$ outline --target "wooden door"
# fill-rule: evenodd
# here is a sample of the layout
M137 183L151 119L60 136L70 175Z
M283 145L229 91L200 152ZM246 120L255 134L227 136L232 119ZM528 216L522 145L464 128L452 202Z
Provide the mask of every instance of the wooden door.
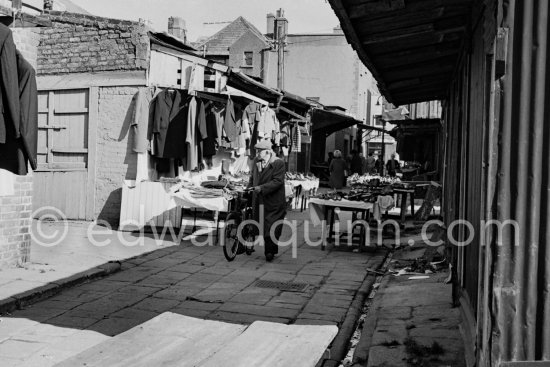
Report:
M38 167L34 174L33 181L33 205L35 218L46 212L51 213L57 212L56 216L68 219L93 219L94 181L94 172L95 120L97 113L97 88L47 91L39 91L38 100L39 108L38 139Z

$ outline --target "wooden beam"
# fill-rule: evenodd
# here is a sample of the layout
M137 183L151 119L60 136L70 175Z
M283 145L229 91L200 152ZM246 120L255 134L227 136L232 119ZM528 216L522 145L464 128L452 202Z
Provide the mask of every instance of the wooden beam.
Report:
M279 106L279 111L283 112L295 118L300 120L301 121L305 121L306 119L302 116L282 106Z
M363 17L367 17L370 19L378 19L385 18L389 20L399 16L410 16L414 13L419 13L429 11L435 8L443 7L455 10L456 9L464 8L465 12L468 13L471 5L471 0L416 0L414 1L408 1L405 7L399 9L395 9L390 12L380 12L376 13L372 12L371 13L360 10L360 6L365 4L353 6L349 8L350 19L355 19Z
M434 28L433 24L423 24L421 25L398 29L391 31L373 34L370 34L367 36L362 37L361 42L365 45L376 43L386 42L393 41L405 38L415 37L421 35L430 34L434 33Z
M378 1L367 2L359 5L352 6L349 10L350 18L356 18L375 14L391 12L396 10L405 9L405 0L380 0Z

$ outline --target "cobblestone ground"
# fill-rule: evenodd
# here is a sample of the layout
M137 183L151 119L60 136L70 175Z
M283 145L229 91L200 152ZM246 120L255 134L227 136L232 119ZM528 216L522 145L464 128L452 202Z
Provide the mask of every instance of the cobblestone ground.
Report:
M233 262L226 262L220 247L198 247L185 242L178 246L160 249L146 255L122 262L122 271L105 278L65 290L59 294L2 318L0 325L0 365L5 366L46 366L54 364L167 311L200 318L247 324L257 320L261 320L291 324L341 324L356 293L367 274L366 268L375 268L383 261L385 250L374 253L356 253L349 251L326 251L304 244L304 225L302 220L298 227L297 256L293 259L291 247L285 247L271 264L266 262L260 247L251 256L241 255ZM255 286L258 280L305 283L309 285L303 292L292 292ZM290 219L303 219L306 213L289 213ZM318 240L321 232L318 228L311 231L311 238ZM283 239L287 239L290 233L284 232Z

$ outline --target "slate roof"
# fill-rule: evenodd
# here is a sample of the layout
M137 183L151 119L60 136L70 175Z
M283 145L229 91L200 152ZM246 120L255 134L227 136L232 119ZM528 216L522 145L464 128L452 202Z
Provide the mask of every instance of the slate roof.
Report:
M251 31L268 46L269 42L267 38L253 25L241 16L206 40L199 45L195 46L198 50L202 49L205 44L206 46L206 55L229 55L229 48L248 31Z

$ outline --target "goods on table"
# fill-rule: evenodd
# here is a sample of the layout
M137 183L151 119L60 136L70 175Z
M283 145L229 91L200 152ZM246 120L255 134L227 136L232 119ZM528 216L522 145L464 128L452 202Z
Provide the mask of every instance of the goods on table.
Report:
M394 177L374 175L368 174L360 175L356 173L347 178L347 185L349 186L364 185L368 186L391 185L402 182L398 177Z

